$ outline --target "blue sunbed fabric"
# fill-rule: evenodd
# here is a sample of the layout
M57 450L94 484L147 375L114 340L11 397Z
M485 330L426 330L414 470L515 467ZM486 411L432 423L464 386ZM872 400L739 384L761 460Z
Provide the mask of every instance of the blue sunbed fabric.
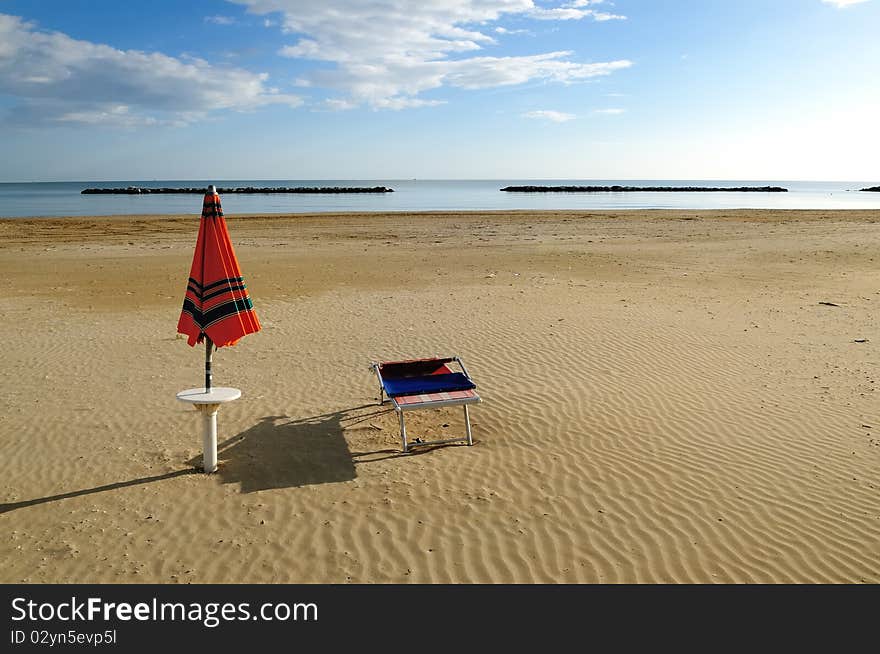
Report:
M386 394L390 397L429 393L438 393L473 389L477 386L463 373L450 373L393 379L383 379L383 384Z

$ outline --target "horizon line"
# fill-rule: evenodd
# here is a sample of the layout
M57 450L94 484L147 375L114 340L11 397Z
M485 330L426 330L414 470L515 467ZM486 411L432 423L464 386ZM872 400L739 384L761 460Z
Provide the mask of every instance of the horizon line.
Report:
M361 178L357 177L343 178L322 177L308 178L197 178L181 178L172 179L62 179L40 180L1 180L0 184L100 183L142 182L147 183L178 182L204 182L210 184L234 181L261 182L325 181L348 182L493 182L528 181L589 181L594 182L631 181L706 182L825 182L832 183L853 182L870 184L880 180L843 178L829 179L803 178L798 179L774 178L726 178L716 177L695 178L608 177L504 177L494 178L486 177L444 178L440 177L408 178L398 177Z

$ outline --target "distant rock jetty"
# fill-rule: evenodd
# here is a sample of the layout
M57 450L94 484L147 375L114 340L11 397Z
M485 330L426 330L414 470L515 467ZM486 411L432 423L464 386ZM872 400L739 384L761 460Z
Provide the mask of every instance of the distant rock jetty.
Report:
M865 192L880 192L880 186L876 186L872 187L869 187L861 189L860 190L860 191Z
M678 187L648 186L644 187L613 185L615 186L509 186L499 190L509 192L635 192L788 192L787 188L769 186L759 187Z
M375 187L252 187L218 188L217 192L223 194L281 194L286 193L319 194L370 193L387 193L394 192L393 189L382 186ZM205 194L205 188L176 188L126 187L124 188L87 188L81 191L82 194Z

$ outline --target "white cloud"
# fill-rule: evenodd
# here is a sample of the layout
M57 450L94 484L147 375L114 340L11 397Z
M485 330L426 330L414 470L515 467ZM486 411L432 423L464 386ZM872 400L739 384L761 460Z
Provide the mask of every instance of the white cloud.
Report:
M857 4L867 1L868 0L822 0L823 3L831 5L839 9L841 9Z
M226 26L235 24L236 22L234 18L228 16L218 15L208 16L204 18L205 22Z
M51 114L51 120L59 124L71 123L89 125L112 125L118 127L139 127L163 125L170 126L183 126L206 116L204 112L190 112L182 114L175 118L161 119L152 116L132 114L129 106L120 104L104 103L79 110L74 110L63 113L61 108L57 111Z
M626 20L625 16L612 14L587 8L590 5L600 4L603 0L574 0L574 1L556 8L547 8L535 7L526 14L540 20L579 20L585 18L591 18L596 21L619 20Z
M605 12L594 12L596 11L590 13L594 20L598 21L617 20L626 20L626 16L607 13Z
M533 79L542 79L560 82L571 82L593 77L607 75L616 70L628 67L632 64L627 61L618 61L582 64L563 60L561 58L572 55L569 50L538 55L511 57L480 57L461 61L447 62L442 68L447 70L445 77L450 85L468 89L476 89L523 83Z
M569 51L510 57L475 56L483 48L496 44L493 34L511 34L519 31L490 25L506 17L549 20L607 20L611 18L591 8L597 1L575 0L557 7L539 7L531 0L435 0L417 3L406 0L325 0L319 4L309 0L230 0L245 5L253 14L281 14L282 30L298 36L298 40L278 51L283 56L335 63L335 68L322 68L310 76L314 84L346 94L350 102L375 108L400 108L439 103L418 97L421 93L446 86L476 89L538 81L574 82L612 72L632 65L628 60L588 63L573 62Z
M129 126L160 124L185 124L218 110L250 110L269 104L301 105L302 101L298 96L281 93L267 86L268 76L237 68L214 66L198 58L175 58L163 54L117 49L105 45L74 39L60 32L45 32L16 16L0 14L0 93L16 98L20 102L9 111L6 120L17 124L42 125L78 123Z
M577 117L573 114L550 110L536 110L521 114L522 117L533 119L547 120L552 122L561 123L569 121Z
M342 99L327 99L317 105L317 110L334 111L345 111L357 108L357 105L348 100Z

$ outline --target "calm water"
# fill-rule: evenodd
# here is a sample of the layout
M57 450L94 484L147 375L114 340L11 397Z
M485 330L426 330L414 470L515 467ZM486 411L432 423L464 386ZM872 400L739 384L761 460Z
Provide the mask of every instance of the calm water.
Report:
M861 188L876 185L880 180L869 182L828 182L653 180L504 180L185 180L27 183L0 183L0 217L133 214L198 214L201 210L201 197L197 195L81 195L80 190L89 187L200 187L212 182L220 186L387 186L396 192L387 194L304 195L297 194L249 195L226 194L222 198L225 213L283 213L351 211L366 212L441 210L642 209L647 208L714 209L749 208L792 209L880 209L880 193L857 192ZM745 186L781 186L789 189L789 193L633 193L533 194L500 192L505 185L574 185Z

